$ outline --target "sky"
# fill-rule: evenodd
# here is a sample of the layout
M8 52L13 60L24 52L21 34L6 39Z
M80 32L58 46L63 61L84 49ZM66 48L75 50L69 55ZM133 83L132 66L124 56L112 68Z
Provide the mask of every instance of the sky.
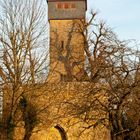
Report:
M140 0L87 0L88 2L88 10L90 10L92 9L97 11L98 12L98 16L105 21L109 26L113 28L113 29L117 34L121 40L125 39L136 39L140 44Z

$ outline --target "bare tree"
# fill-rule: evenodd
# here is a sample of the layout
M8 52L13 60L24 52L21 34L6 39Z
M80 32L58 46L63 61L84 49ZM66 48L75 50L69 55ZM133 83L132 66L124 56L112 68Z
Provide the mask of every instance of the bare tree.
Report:
M87 46L85 46L85 50L88 58L88 65L90 74L90 81L100 84L104 84L106 85L108 89L103 91L105 92L107 97L108 97L108 104L104 103L104 105L101 101L101 104L108 113L110 115L108 116L111 134L112 139L117 139L116 134L121 132L125 130L124 129L122 123L122 115L125 111L122 107L127 100L135 96L135 90L139 85L139 81L136 77L138 76L139 68L139 51L131 48L137 47L132 45L130 49L129 44L133 42L131 41L120 41L110 28L106 27L105 23L101 22L98 24L94 23L96 22L91 20L95 20L93 17L97 15L93 13L90 22L86 25L93 26L93 30L89 31L91 30L86 31L87 35L86 36L91 35L91 37L89 36L89 38L88 42L86 41ZM131 126L134 130L134 126L131 124L130 128L126 127L130 132ZM138 118L139 114L137 111L137 119L136 121L138 126ZM91 53L89 50L90 46L92 48ZM137 96L139 92L136 92ZM90 31L90 33L87 32Z
M45 19L45 10L40 1L34 0L29 1L27 0L22 1L18 0L6 0L8 1L1 0L1 8L0 29L0 46L1 44L0 53L0 83L3 90L4 105L3 110L3 139L12 139L14 130L18 122L22 120L22 115L19 117L17 117L19 110L19 102L24 96L25 92L27 93L26 85L32 85L32 91L30 88L30 97L34 96L35 83L43 82L47 79L43 79L43 77L47 77L48 52L47 31L47 23ZM27 128L26 126L27 122L25 120L25 129ZM31 131L34 129L32 127ZM24 119L24 115L23 118Z
M83 92L70 100L65 102L68 106L68 114L71 114L80 119L87 124L83 128L82 133L88 129L99 127L101 125L106 127L111 133L111 140L117 139L121 136L122 139L129 136L130 138L131 131L133 131L137 128L139 120L139 112L137 107L140 101L138 98L136 102L135 96L139 96L137 90L139 86L139 81L137 77L139 77L139 52L137 49L133 49L128 45L132 43L132 40L124 41L120 41L116 35L112 30L112 29L106 26L105 22L102 21L98 22L96 18L96 13L92 13L90 18L88 22L85 26L85 28L81 28L81 32L85 40L85 50L87 58L87 66L85 70L88 76L89 83L92 83L92 86L89 85L86 91L79 85L79 91ZM133 102L133 109L130 107ZM123 120L125 115L126 122ZM135 111L135 119L133 114ZM130 124L128 127L128 119ZM131 46L132 48L137 47L135 46ZM77 101L74 100L77 96ZM133 118L136 121L132 122ZM124 127L124 122L127 127Z
M23 121L25 132L23 138L25 140L29 139L35 127L46 114L49 116L48 106L52 105L52 102L56 101L57 103L54 108L54 115L59 121L59 113L66 118L67 113L70 119L70 115L79 120L75 123L82 124L80 130L80 134L91 128L96 129L99 125L108 128L111 133L112 140L117 139L120 134L124 137L127 136L122 132L129 134L137 129L139 112L138 113L139 103L139 87L139 52L135 50L128 48L128 43L125 41L120 41L110 27L107 27L103 21L97 22L95 21L96 13L92 13L90 20L86 24L82 21L74 22L67 39L65 44L60 43L57 32L54 32L56 37L55 39L54 37L58 60L64 64L66 74L66 78L64 81L79 81L77 74L73 74L73 69L85 61L84 60L80 61L74 58L77 55L72 55L71 44L73 35L78 34L82 35L84 42L84 50L86 54L86 63L87 65L85 70L80 78L80 81L87 81L87 84L78 85L68 92L69 96L64 95L65 84L58 87L54 84L54 90L52 85L47 89L41 89L46 79L39 78L41 77L47 77L47 56L48 52L46 36L47 34L46 30L47 28L44 19L44 13L41 4L37 0L29 1L10 0L6 1L2 1L2 17L0 20L0 42L1 46L0 59L1 66L0 67L0 83L3 90L4 103L3 112L3 122L2 129L3 139L13 139L13 135L14 131L17 126L21 127L19 122ZM128 117L130 122L134 119L135 121L134 126L125 126L128 122ZM60 91L63 95L61 98L59 93L55 99L54 96ZM52 92L52 95L46 96L46 95ZM42 98L46 100L46 102L42 102ZM62 135L66 140L66 135ZM65 53L63 53L63 49L65 49ZM133 107L129 104L133 103ZM47 93L45 95L41 93Z

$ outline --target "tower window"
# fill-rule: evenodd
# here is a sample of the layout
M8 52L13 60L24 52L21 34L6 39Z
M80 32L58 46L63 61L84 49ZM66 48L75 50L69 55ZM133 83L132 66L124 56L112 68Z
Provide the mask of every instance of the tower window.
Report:
M70 9L70 4L69 3L65 3L64 5L64 9Z
M77 6L73 3L57 3L56 6L57 9L75 9L76 7Z
M59 9L63 9L63 4L59 3L57 5L58 10Z

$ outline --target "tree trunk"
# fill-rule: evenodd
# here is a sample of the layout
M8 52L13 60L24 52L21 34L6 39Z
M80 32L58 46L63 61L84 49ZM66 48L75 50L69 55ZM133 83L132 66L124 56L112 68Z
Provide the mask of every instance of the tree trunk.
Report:
M30 131L31 130L27 130L26 128L25 133L23 140L29 140L32 134Z
M3 131L2 129L1 133L0 140L7 140L8 139L7 136L7 130L4 129Z

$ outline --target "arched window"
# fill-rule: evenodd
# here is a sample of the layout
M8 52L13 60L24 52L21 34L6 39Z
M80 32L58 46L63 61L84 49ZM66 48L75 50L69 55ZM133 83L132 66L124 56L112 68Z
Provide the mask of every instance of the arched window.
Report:
M64 140L68 140L66 132L64 129L65 128L63 128L59 125L57 125L53 128L56 128L59 132L61 136L61 139Z

